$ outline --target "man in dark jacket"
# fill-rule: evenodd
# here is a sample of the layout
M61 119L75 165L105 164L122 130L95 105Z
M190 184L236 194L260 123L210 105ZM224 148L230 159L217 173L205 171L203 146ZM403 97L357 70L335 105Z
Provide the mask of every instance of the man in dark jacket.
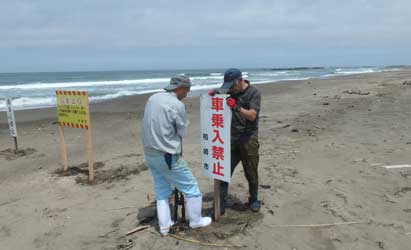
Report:
M220 89L231 95L227 99L227 103L232 110L231 139L231 175L240 161L241 161L248 184L249 188L249 207L254 212L260 211L260 203L258 199L258 187L259 183L258 178L259 149L258 132L259 113L260 109L261 97L260 91L251 85L248 80L243 79L241 71L237 69L228 69L224 75L224 82ZM221 194L221 214L225 214L225 204L228 192L228 182L221 182L220 190ZM214 95L216 91L210 91L209 95Z

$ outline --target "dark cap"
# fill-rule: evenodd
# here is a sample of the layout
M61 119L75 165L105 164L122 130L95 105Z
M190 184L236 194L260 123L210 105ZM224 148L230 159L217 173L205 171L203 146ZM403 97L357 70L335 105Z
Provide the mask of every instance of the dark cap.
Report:
M233 68L226 70L224 74L224 81L221 87L223 89L229 89L233 85L234 81L242 78L242 73L239 69Z
M171 91L176 89L180 87L184 87L188 88L191 87L191 82L189 77L185 75L176 75L178 76L174 76L170 79L170 83L167 87L163 88L168 91Z

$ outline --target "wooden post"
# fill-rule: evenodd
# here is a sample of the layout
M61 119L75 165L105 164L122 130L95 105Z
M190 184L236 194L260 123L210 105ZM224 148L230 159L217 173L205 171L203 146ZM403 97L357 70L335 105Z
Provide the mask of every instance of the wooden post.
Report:
M219 220L220 216L220 182L222 181L215 179L214 180L214 220L217 221Z
M92 135L91 127L89 127L88 130L88 147L87 145L88 154L89 172L89 181L92 182L94 181L94 165L93 152Z
M67 172L68 170L68 166L67 151L65 142L64 137L64 130L62 125L60 124L57 126L59 127L60 141L60 151L61 157L63 161L64 167L64 172Z
M89 172L89 182L93 182L94 180L94 161L93 152L92 133L90 117L90 112L88 100L88 93L87 95L87 123L88 127L87 131L88 135L87 134L88 140L87 148L88 154Z
M18 152L18 148L17 137L12 137L14 138L15 150L16 155Z

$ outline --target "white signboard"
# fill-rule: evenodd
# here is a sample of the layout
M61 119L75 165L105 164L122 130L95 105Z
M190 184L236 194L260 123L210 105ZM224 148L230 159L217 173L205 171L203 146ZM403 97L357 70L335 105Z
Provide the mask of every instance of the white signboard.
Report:
M201 132L200 136L203 173L212 178L227 182L230 182L231 172L231 134L230 136L231 128L231 109L227 106L226 101L227 95L216 95L212 97L206 94L200 96L200 106L201 114L200 118L201 126Z
M7 100L6 98L7 110L7 115L10 132L10 135L13 137L17 137L17 133L15 120L14 115L14 111L12 107L12 99L8 98Z

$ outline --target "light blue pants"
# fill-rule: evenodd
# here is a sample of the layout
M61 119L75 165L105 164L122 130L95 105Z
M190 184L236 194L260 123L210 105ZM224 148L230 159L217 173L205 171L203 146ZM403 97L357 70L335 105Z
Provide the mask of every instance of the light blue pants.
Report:
M153 155L145 154L145 159L153 177L154 183L154 189L156 196L156 200L164 200L168 199L172 193L172 188L175 187L187 197L190 198L197 197L201 196L197 181L188 167L186 162L181 156L177 155L173 155L172 158L171 171L169 168L166 162L165 163L164 155L158 154Z

